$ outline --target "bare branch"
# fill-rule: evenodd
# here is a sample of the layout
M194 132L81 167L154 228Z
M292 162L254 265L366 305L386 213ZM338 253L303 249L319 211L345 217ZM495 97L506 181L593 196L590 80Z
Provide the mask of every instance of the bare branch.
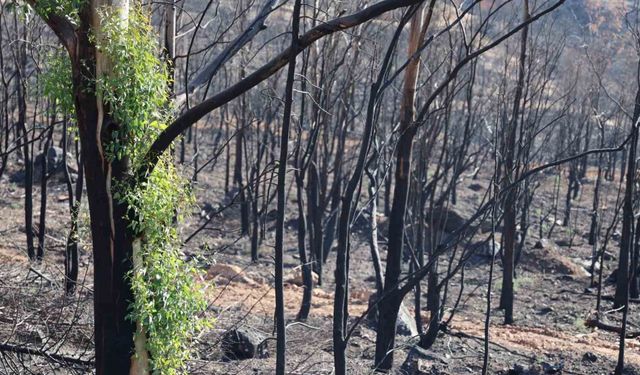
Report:
M251 74L234 85L226 89L188 110L180 116L162 132L151 146L145 157L146 161L138 172L138 178L145 178L154 168L160 156L183 131L214 110L234 99L265 80L287 65L291 46ZM317 26L301 36L295 53L298 54L316 41L328 35L354 27L383 14L389 11L419 3L422 0L385 0L353 14L331 20Z
M177 96L177 102L180 103L186 99L186 95L191 94L197 89L206 84L215 76L221 67L235 55L261 31L267 27L263 24L277 3L277 0L267 0L267 1L254 20L249 25L245 31L235 39L214 59L193 79L188 84L185 92Z

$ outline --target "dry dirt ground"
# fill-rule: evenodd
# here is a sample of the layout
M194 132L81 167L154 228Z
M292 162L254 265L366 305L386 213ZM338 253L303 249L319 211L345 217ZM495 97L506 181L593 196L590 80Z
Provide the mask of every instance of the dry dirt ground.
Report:
M552 211L553 177L543 177L531 211L533 224L517 271L515 325L503 326L501 312L496 309L500 293L500 260L496 258L491 311L489 373L508 373L508 369L523 368L536 373L608 374L615 368L619 335L587 327L584 323L592 316L596 301L597 288L589 288L589 278L584 266L588 263L591 252L587 239L593 184L587 182L580 197L574 202L573 219L569 227L552 224L562 218L562 200L557 218ZM81 286L75 298L64 297L62 289L64 246L68 225L68 209L64 185L52 180L47 215L47 253L42 264L29 264L26 255L23 206L24 189L4 176L0 184L0 342L46 351L50 357L1 353L0 374L69 374L87 372L85 365L92 360L92 282L90 245L87 230L88 219L85 206L82 216ZM239 237L238 207L232 206L214 218L207 228L184 247L186 253L199 255L205 276L197 282L208 288L210 304L207 314L217 319L214 328L197 338L198 357L191 362L189 374L272 374L275 365L273 331L273 222L267 222L267 235L260 249L261 257L258 263L250 263L248 239ZM449 321L433 348L418 357L417 365L424 374L478 374L482 367L484 323L490 258L476 256L448 283L444 319ZM294 321L300 303L303 288L288 282L285 289L287 328L287 369L290 374L332 374L332 340L333 256L329 257L323 284L314 289L310 319L304 325ZM367 301L374 284L369 252L363 231L356 224L351 260L351 325L367 308ZM270 358L235 361L225 359L219 350L222 334L239 325L243 325L266 335ZM348 347L348 366L354 374L370 374L375 348L375 330L363 322L355 330ZM201 175L195 190L199 204L224 205L219 174ZM486 184L481 175L479 181L466 180L461 183L459 204L453 208L463 216L470 216L484 194L467 187L473 183ZM293 220L287 229L285 263L286 279L293 279L299 266ZM640 340L626 339L628 373L640 373ZM617 196L617 182L605 184L605 227L611 220ZM395 373L401 373L401 368L414 338L398 336ZM615 267L618 242L614 238L608 243L612 257L603 265L605 278ZM640 308L633 304L629 316L629 331L640 331ZM605 300L602 308L609 324L620 324L620 313L611 311L612 303ZM199 209L194 208L194 217L181 230L186 237L203 222L198 217ZM533 249L539 237L539 221L545 234L553 230L544 250ZM80 363L62 366L60 356L78 358ZM34 188L34 217L37 224L39 188ZM447 271L447 253L441 260L440 270ZM605 284L603 295L613 294L612 284ZM292 203L287 218L296 219ZM386 218L379 216L383 237ZM406 306L413 312L411 300L407 297ZM547 221L537 219L551 212ZM561 184L561 198L566 187ZM381 249L384 260L384 244L382 240Z

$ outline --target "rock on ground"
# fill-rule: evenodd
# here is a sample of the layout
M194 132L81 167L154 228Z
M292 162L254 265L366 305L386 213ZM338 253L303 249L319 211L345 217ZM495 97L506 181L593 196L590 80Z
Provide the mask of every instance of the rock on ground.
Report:
M237 360L256 358L264 358L268 357L268 354L265 336L253 329L246 327L240 327L227 332L223 337L221 347L223 353L228 359Z
M303 286L304 285L303 280L303 274L302 270L299 266L291 273L285 282L291 284L299 286ZM311 273L312 275L312 285L317 285L319 278L318 274L312 271Z
M418 336L418 330L414 318L410 312L404 304L401 304L396 323L396 332L401 335L408 336ZM377 319L378 315L377 308L373 307L370 311L367 317L371 325L375 327L377 324ZM375 302L377 298L377 293L372 293L369 298L369 307L371 307Z
M215 281L219 283L228 283L232 281L244 283L255 286L256 282L250 278L246 276L242 269L239 266L226 264L221 263L217 263L209 268L205 277L206 280L211 280Z
M50 147L46 153L47 167L47 174L51 180L51 178L56 178L60 180L64 179L64 156L62 148L56 147ZM45 158L45 153L43 152L35 156L33 160L33 183L39 183L42 178L42 174L43 162ZM26 175L25 170L24 169L11 176L11 181L15 183L24 184ZM77 170L71 166L68 166L70 173L77 173ZM66 158L69 162L72 158L69 154Z

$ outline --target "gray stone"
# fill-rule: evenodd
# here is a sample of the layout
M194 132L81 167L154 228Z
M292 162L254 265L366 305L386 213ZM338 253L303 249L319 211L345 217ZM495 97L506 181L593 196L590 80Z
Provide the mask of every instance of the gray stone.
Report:
M54 179L60 181L64 179L64 163L63 150L58 147L50 147L46 153L47 167L47 174L49 177L50 181ZM37 184L41 182L42 176L43 163L45 159L45 153L43 152L35 156L32 167L33 184ZM24 184L26 179L26 174L24 169L17 172L11 176L10 180L15 183ZM77 173L77 170L69 165L69 170L71 174ZM67 160L69 161L73 158L68 155Z
M548 247L549 245L548 240L544 238L537 241L536 242L534 246L534 249L544 249Z
M398 334L412 337L418 335L418 332L415 320L414 318L404 304L401 304L396 325L396 330Z
M46 155L47 167L47 175L53 177L60 177L64 176L64 157L63 150L58 147L50 147L47 151ZM42 177L42 172L43 164L45 156L44 152L37 155L34 160L33 166L33 170L34 182L40 181Z
M412 346L405 360L400 369L399 374L404 375L443 375L448 373L440 370L440 367L448 368L448 360L442 356L430 352L417 346Z
M404 305L405 304L401 304L399 309L398 316L396 323L396 332L401 335L408 336L417 336L418 332L414 317ZM378 310L375 306L369 310L367 318L372 326L376 328L378 315ZM369 298L369 307L373 306L377 298L377 293L372 293Z
M441 206L437 206L429 214L427 218L427 223L433 223L434 227L433 229L441 231L448 233L451 233L461 228L465 224L467 220L455 211L449 208Z
M542 362L541 364L544 372L544 374L558 374L562 373L564 365L562 362L552 364L547 362Z
M598 358L595 353L590 352L586 352L582 357L583 361L592 363L597 362Z
M525 366L518 364L514 364L513 368L509 370L508 374L520 375L528 372L528 370Z
M228 359L239 360L254 358L264 358L268 357L268 354L266 342L266 337L260 333L252 329L245 327L239 327L227 332L223 337L221 347L223 353Z
M554 310L552 307L546 306L540 309L538 313L540 315L546 315L551 313L555 311Z
M501 252L501 247L500 243L498 239L494 239L494 241L488 240L484 240L476 242L470 245L470 251L475 255L488 258L495 257Z

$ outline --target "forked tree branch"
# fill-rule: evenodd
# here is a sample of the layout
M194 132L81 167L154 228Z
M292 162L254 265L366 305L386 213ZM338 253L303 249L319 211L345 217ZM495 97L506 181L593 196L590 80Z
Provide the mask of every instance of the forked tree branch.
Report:
M47 15L37 11L38 7L38 2L35 0L27 0L27 2L36 12L42 19L52 30L56 35L61 43L68 52L72 60L75 55L76 43L77 37L76 39L75 29L72 23L68 19L61 15L50 12Z
M242 34L237 37L215 58L191 81L188 83L186 91L175 98L179 102L183 102L186 98L186 96L192 94L195 90L208 83L215 76L222 66L234 56L262 30L267 27L264 25L266 19L271 13L277 4L277 0L267 0L258 14Z

